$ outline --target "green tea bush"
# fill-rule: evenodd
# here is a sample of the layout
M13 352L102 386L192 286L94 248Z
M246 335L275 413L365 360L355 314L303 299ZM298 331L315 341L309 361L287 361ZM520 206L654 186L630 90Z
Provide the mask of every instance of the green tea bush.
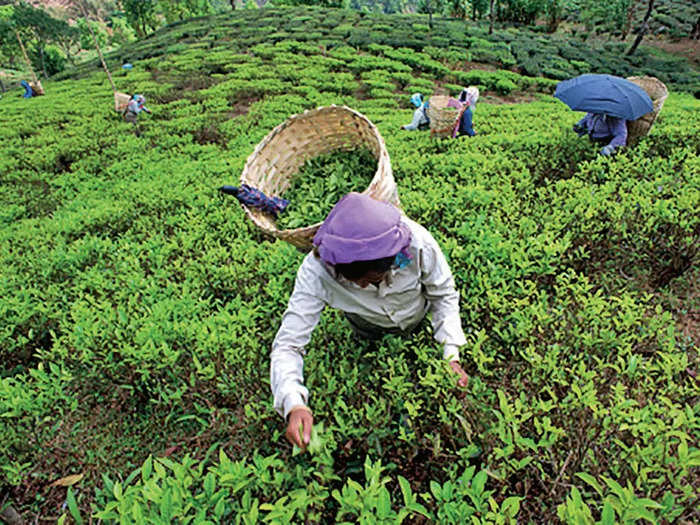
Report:
M263 45L258 29L292 31L272 7L186 21L108 56L110 63L133 57L136 70L114 76L119 89L144 92L154 113L141 118L141 138L114 113L110 85L93 62L45 83L46 95L40 98L3 97L0 136L0 440L0 490L25 517L112 522L384 522L488 523L694 521L698 481L696 339L700 188L699 102L678 91L694 79L665 59L651 65L679 75L656 123L638 145L606 159L570 129L581 116L550 96L557 80L504 71L461 70L457 38L465 38L465 23L436 19L434 33L413 36L370 26L410 27L416 17L361 17L354 11L295 8L285 12L301 27L327 35L323 49L297 37ZM326 104L348 104L376 123L389 151L403 211L432 232L449 261L461 299L461 319L469 342L460 350L471 383L459 391L427 324L408 337L388 336L374 344L355 341L342 313L325 311L306 350L305 371L319 442L313 454L295 454L284 438L284 422L271 409L268 354L303 255L294 246L263 236L234 199L222 197L215 188L237 181L249 155L269 131L295 113ZM429 133L398 131L410 118L409 93L474 84L494 94L500 82L512 93L539 91L531 103L491 104L485 95L473 115L478 136L468 140L433 139ZM518 48L525 39L544 69L570 47L570 66L636 72L633 62L552 38L539 40L523 30L496 31L492 40L476 25L470 35ZM343 187L376 161L368 158L321 193L315 208L328 205L347 189L364 189L374 169L353 187ZM343 22L366 31L372 43L359 49L327 34ZM164 50L178 43L169 32L183 38L189 49L167 57ZM84 474L70 489L49 484L71 474ZM304 210L303 225L324 217L324 209ZM411 37L412 45L396 43L398 61L386 40Z

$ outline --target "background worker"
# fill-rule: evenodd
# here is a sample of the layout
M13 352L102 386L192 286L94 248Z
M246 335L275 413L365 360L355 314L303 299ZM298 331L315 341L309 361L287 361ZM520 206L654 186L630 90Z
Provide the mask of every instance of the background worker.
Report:
M306 256L297 272L294 288L272 347L270 374L275 409L288 420L286 435L290 442L304 448L309 441L314 418L308 404L308 393L303 380L303 360L305 349L325 307L330 306L343 311L355 335L367 339L378 339L387 334L406 334L417 328L427 313L431 313L435 341L443 345L443 357L458 376L458 386L466 387L469 378L459 364L459 347L466 343L459 312L459 296L446 260L436 241L426 229L404 216L393 205L375 200L365 194L351 193L341 199L330 212L314 237L314 250Z
M626 146L628 130L625 119L615 117L603 114L591 113L587 113L580 121L573 125L573 129L579 136L588 135L591 140L598 143L607 143L600 151L601 155L608 156L617 148L621 146Z
M430 121L427 112L429 105L429 101L423 101L423 95L420 93L414 93L410 99L411 103L416 107L411 124L404 125L400 128L407 130L426 129L429 125Z
M478 88L474 86L471 86L463 89L458 100L464 108L459 123L456 136L467 136L471 137L477 135L473 128L473 115L477 101L479 97L479 92Z
M25 91L22 96L24 98L31 98L36 95L35 91L34 90L31 86L26 80L21 80L20 84L25 90Z
M151 114L152 112L145 106L146 98L140 94L134 94L130 99L124 112L123 116L125 121L133 124L136 136L140 136L140 129L138 125L138 116L141 111Z

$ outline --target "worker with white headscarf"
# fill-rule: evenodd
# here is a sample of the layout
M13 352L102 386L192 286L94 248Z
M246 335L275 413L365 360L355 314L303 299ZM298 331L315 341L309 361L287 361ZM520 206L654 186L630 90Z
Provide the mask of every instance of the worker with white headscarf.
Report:
M459 124L455 131L456 131L455 136L461 137L464 136L475 136L476 132L474 131L472 122L474 109L479 96L479 92L478 88L474 86L471 86L463 89L459 97L459 101L463 106L466 106L459 121Z

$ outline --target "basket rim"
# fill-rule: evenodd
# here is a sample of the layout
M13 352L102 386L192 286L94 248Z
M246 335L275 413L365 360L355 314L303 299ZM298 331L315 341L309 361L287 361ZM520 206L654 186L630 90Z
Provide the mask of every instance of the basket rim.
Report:
M312 119L319 114L338 111L348 113L364 122L379 146L379 154L376 158L377 168L373 177L366 188L361 193L366 194L370 193L372 187L379 183L385 176L379 166L385 163L389 176L393 176L389 157L386 145L376 125L362 113L345 105L332 104L327 106L319 106L290 116L271 130L257 145L247 159L240 177L240 182L246 184L253 182L247 176L260 152L270 144L278 134L298 120L305 120ZM304 236L310 236L319 228L323 221L318 222L313 224L292 229L278 229L274 218L271 227L266 224L262 224L258 217L263 216L270 217L260 210L241 204L246 214L255 225L266 233L299 246L307 244L302 242L294 242L294 239L298 239Z

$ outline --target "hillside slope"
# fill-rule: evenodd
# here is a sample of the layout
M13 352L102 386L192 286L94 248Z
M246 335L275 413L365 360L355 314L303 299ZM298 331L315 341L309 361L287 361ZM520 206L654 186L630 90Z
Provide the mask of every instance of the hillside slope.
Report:
M256 46L273 44L294 40L327 52L350 45L359 54L376 55L376 45L385 45L424 54L451 69L468 70L472 68L494 67L512 70L528 76L563 79L587 72L610 73L622 76L652 75L682 91L700 92L699 71L690 67L686 59L663 54L643 47L632 57L624 56L628 43L609 42L599 47L559 35L549 35L513 28L497 31L488 36L487 25L464 22L452 19L436 19L433 31L425 23L425 18L412 15L371 15L349 10L330 10L318 8L267 9L261 10L246 10L195 19L166 27L150 35L147 39L126 46L107 57L113 68L124 62L141 62L144 67L174 53L198 49L202 57L227 53L247 53ZM62 73L58 78L71 78L99 67L99 63L94 61L79 68ZM423 70L418 63L396 58L413 68ZM204 73L224 73L214 67ZM223 77L210 76L211 83ZM448 72L440 70L438 78Z
M145 93L153 114L141 116L141 138L114 113L111 89L103 72L86 68L67 80L46 82L44 98L0 98L0 363L0 496L28 518L54 520L63 514L126 523L345 522L464 523L572 523L698 520L697 402L700 216L700 101L673 88L657 123L639 145L608 159L570 129L579 116L549 95L556 81L504 71L471 69L450 45L415 47L373 42L362 48L322 44L329 18L347 13L296 9L297 38L273 34L283 25L271 19L207 18L170 28L112 58L135 60L135 70L114 75L119 90ZM284 437L284 423L270 406L269 351L303 255L289 244L267 238L251 224L237 202L216 192L219 185L237 182L247 157L272 128L294 113L328 104L346 104L368 115L385 138L404 213L429 228L448 258L460 294L462 322L468 337L461 359L472 379L465 392L458 390L427 325L409 337L387 337L375 345L356 341L342 314L326 310L307 349L305 372L316 422L323 424L317 453L294 456ZM485 92L476 109L474 139L435 140L426 133L399 130L412 116L406 95L418 90L452 92L473 82ZM264 44L251 35L272 23Z

